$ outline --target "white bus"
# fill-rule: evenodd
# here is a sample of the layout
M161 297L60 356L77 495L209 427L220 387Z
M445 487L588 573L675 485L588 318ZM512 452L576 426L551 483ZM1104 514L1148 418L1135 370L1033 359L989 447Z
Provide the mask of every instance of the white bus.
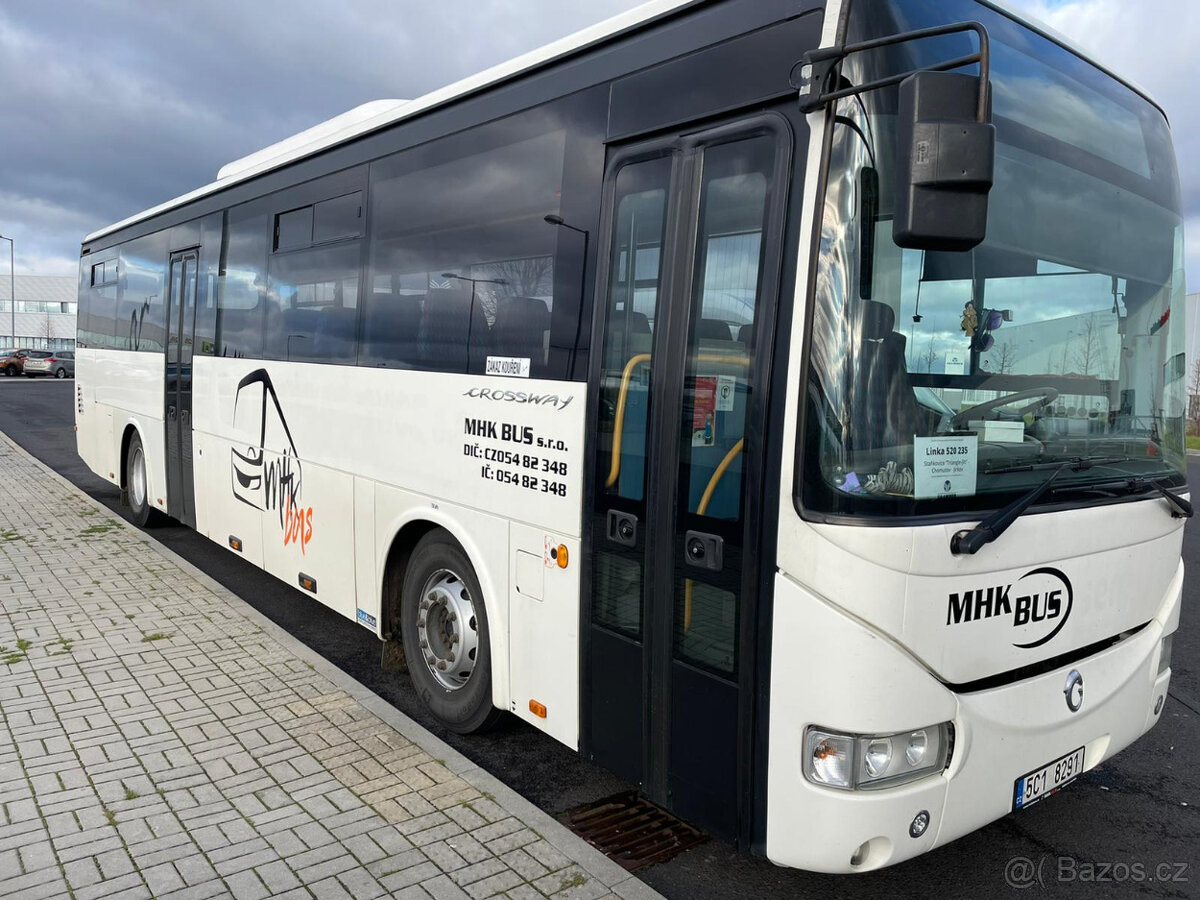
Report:
M80 457L121 489L135 523L166 513L403 649L418 695L449 729L478 730L508 711L637 785L650 800L779 864L829 872L868 871L918 855L1048 796L1143 735L1162 714L1181 593L1185 479L1181 380L1174 377L1184 336L1180 193L1167 121L1152 100L1051 33L983 0L660 0L416 101L377 101L223 168L213 183L86 237L81 254L76 415Z

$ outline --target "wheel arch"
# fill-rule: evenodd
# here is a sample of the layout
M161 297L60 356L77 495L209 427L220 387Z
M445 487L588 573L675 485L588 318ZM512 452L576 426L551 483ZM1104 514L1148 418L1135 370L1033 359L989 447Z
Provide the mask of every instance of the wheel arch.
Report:
M148 434L146 424L134 415L127 415L121 431L118 453L116 460L117 482L123 494L128 489L126 471L127 456L132 437L136 433L142 445L146 461L147 491L147 501L151 510L165 511L158 500L165 497L166 479L166 460L162 457L164 449L161 439L155 440ZM116 431L116 414L114 414L114 434ZM151 422L152 426L157 425L161 427L161 423Z
M385 531L386 538L380 542L376 577L377 593L380 603L380 636L399 640L399 596L407 565L418 542L431 531L441 529L457 542L473 568L482 590L482 601L489 625L489 637L492 672L493 701L498 708L507 708L509 703L508 618L508 571L502 563L508 557L508 530L506 521L471 510L458 510L445 504L434 504L426 501L423 506L410 509L392 519ZM502 533L502 547L492 547L488 537L499 538Z

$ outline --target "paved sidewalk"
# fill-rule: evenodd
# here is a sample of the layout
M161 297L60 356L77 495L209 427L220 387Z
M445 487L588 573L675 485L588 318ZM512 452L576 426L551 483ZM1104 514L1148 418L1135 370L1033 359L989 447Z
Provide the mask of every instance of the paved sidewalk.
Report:
M659 896L550 818L175 555L121 521L0 434L0 898L188 897L449 898L651 898Z

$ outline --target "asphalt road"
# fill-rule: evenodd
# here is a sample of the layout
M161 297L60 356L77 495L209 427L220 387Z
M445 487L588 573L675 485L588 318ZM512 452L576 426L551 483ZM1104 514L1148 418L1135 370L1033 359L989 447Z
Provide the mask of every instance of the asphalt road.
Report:
M907 863L864 876L830 877L779 868L713 840L638 875L670 898L919 897L1002 896L1014 893L1005 877L1020 875L1020 857L1039 865L1045 893L1116 897L1132 895L1200 897L1200 615L1200 579L1186 582L1183 619L1175 641L1171 695L1159 725L1128 750L1084 776L1062 794ZM425 713L405 676L381 672L379 643L361 628L183 526L172 524L149 529L150 534L545 810L554 814L624 788L620 781L529 726L512 719L488 735L463 737L444 731ZM73 382L0 378L0 429L97 500L118 511L118 491L86 469L75 453L72 411ZM1185 535L1184 558L1193 572L1200 563L1200 522L1193 520ZM1189 481L1200 484L1200 461L1189 462ZM820 840L820 822L813 822L811 840Z

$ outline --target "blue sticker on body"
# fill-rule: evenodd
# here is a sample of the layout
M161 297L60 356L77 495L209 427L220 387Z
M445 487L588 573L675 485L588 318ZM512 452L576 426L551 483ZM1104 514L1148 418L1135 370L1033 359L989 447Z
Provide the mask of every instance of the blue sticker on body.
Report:
M377 625L377 621L375 617L367 613L367 612L359 607L356 611L356 617L358 622L368 627L375 628Z

